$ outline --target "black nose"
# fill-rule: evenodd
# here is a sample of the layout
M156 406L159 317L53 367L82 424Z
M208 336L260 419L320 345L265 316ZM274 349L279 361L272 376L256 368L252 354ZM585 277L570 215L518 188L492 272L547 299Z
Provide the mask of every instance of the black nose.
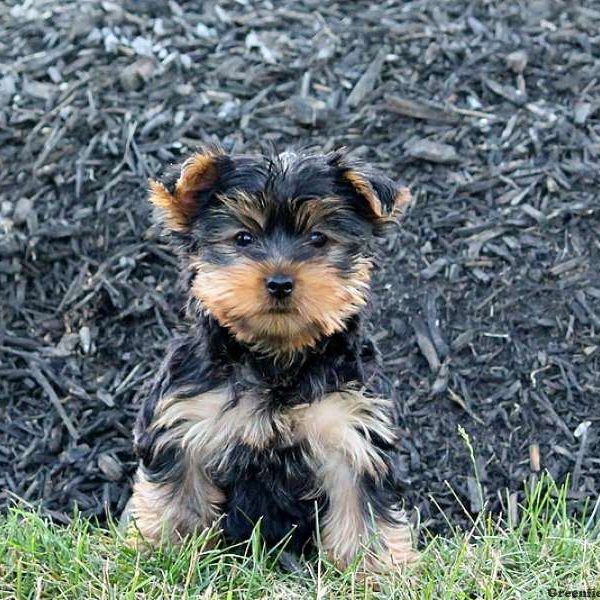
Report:
M266 279L266 285L269 295L278 299L283 299L289 296L292 292L294 285L294 280L290 275L277 274L271 276Z

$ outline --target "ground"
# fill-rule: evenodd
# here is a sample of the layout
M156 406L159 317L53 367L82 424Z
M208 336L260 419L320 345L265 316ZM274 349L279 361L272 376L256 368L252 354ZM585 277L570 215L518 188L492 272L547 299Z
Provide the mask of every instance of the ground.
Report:
M196 537L179 548L168 547L151 553L132 550L114 528L99 528L77 515L67 527L54 525L30 511L13 510L0 524L0 598L127 599L201 598L206 599L315 599L455 600L479 599L492 600L592 597L600 596L600 543L598 523L588 518L577 521L566 517L568 485L557 488L545 476L535 486L529 488L519 523L496 524L487 519L478 519L468 531L434 539L428 545L416 567L385 576L360 577L358 563L340 573L320 557L300 564L297 573L284 572L277 563L281 548L266 552L254 534L248 543L236 548L211 548L207 536Z
M600 492L600 202L598 198L600 138L600 7L597 2L545 1L284 2L56 2L5 2L0 9L0 323L0 504L7 506L17 496L65 524L77 506L83 516L119 515L128 499L134 467L130 434L139 396L181 320L175 260L152 226L146 198L147 179L205 142L218 141L234 153L302 145L327 150L341 146L410 186L415 200L405 222L382 243L383 260L375 284L376 304L372 326L402 417L402 446L406 504L417 509L424 532L448 532L448 523L466 526L483 508L518 519L525 482L546 470L567 488L569 510L579 510Z

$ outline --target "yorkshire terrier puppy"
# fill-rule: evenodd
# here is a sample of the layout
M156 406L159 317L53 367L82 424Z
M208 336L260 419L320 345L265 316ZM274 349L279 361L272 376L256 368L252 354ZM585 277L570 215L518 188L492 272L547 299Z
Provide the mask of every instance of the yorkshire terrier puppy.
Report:
M411 198L408 190L395 185L389 178L356 164L339 151L323 155L285 153L274 157L229 155L215 149L198 152L160 182L151 181L150 202L180 252L187 275L192 323L184 336L174 340L138 415L134 441L140 461L131 504L133 517L141 534L153 543L165 538L174 540L216 524L227 541L246 540L259 519L264 542L274 545L291 533L288 550L300 552L317 537L333 562L344 568L364 551L366 570L382 571L414 560L411 532L400 502L395 472L396 436L391 403L370 387L376 367L374 348L364 335L362 325L374 259L370 241L400 214Z

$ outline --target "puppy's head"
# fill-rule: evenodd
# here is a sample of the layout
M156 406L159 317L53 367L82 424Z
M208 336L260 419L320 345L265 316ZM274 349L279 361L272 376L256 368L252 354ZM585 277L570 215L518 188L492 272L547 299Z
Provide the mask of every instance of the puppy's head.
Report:
M360 311L367 301L372 263L369 239L398 216L410 200L410 193L382 175L354 164L340 152L323 155L299 155L287 153L272 158L261 156L231 156L216 150L201 152L191 157L164 182L152 181L150 199L165 227L183 243L185 257L193 272L191 293L203 307L240 341L262 351L276 354L294 352L313 345L321 338L343 330L348 320Z

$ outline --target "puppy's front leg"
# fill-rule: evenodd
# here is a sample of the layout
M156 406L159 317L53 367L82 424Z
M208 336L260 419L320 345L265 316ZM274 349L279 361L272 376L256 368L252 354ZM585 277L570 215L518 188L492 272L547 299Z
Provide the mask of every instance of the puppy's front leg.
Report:
M163 398L156 403L151 418L139 418L136 427L136 450L140 459L131 501L131 515L142 535L150 541L157 542L164 538L176 542L184 536L210 527L220 517L220 507L224 501L223 493L208 478L202 458L204 446L200 435L197 443L185 443L185 434L195 427L200 434L205 431L209 413L215 409L215 399L223 400L221 393L213 393L189 398L181 401L176 398Z
M321 542L331 559L343 569L366 549L366 569L374 571L386 570L414 561L417 555L412 546L411 532L404 513L395 506L399 499L392 477L393 448L396 440L389 416L389 401L368 397L358 390L347 390L329 394L311 405L302 415L301 426L316 464L316 469L321 489L327 498L327 507L321 522Z
M222 493L203 476L200 470L194 469L191 464L181 465L181 471L175 479L162 481L142 466L138 470L131 500L131 515L142 536L150 542L157 543L162 540L179 541L185 536L205 529L211 526L219 518L219 506L223 501Z
M321 523L321 542L330 559L341 568L345 568L355 560L363 552L365 561L362 570L380 572L400 567L417 559L417 555L413 548L411 531L404 512L387 504L390 496L382 486L379 490L367 490L352 467L340 452L337 457L333 453L323 472L323 486L328 499L328 505Z

